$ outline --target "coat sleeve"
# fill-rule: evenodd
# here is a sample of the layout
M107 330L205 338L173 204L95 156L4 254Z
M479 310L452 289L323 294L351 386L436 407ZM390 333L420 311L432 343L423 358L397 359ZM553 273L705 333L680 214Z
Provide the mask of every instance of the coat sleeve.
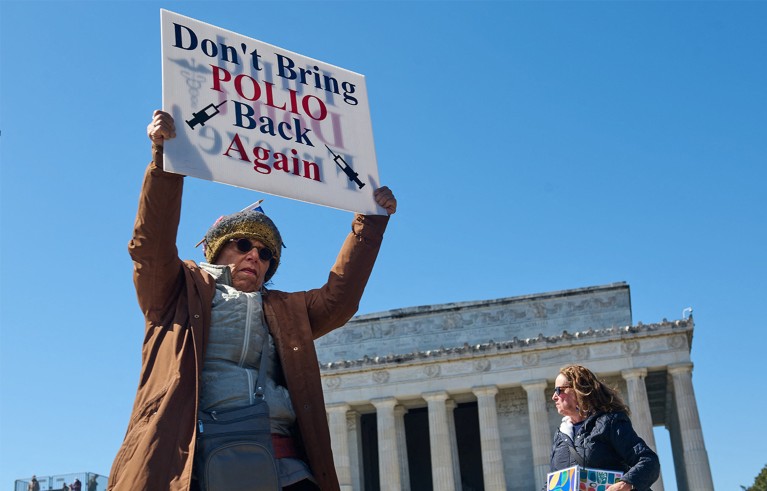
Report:
M183 285L182 261L177 257L176 238L179 223L183 185L183 176L162 171L162 147L153 146L153 161L146 169L139 200L133 235L129 243L129 251L134 264L134 282L140 307L148 320L158 322L161 314L173 300Z
M339 253L325 285L320 288L308 291L306 297L307 308L314 338L316 339L332 330L342 326L356 313L364 290L371 273L380 248L389 217L385 216L356 214L352 224L352 230L347 236Z
M624 475L622 480L627 482L640 491L649 490L651 485L659 478L660 466L658 456L636 433L627 415L620 413L616 418L612 419L610 431L612 446L630 468Z

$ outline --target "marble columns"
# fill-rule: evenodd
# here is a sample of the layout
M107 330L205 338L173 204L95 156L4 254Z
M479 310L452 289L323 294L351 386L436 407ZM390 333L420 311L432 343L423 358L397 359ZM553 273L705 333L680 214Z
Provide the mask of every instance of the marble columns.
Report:
M437 391L423 394L423 398L427 401L430 439L433 489L443 491L457 491L454 473L454 465L451 446L450 431L447 414L447 404L448 394L444 391Z
M400 405L396 405L394 410L397 445L400 449L399 456L400 467L401 487L401 491L410 491L410 480L406 436L406 432L404 420L404 416L408 411Z
M395 397L385 397L371 400L376 409L377 419L378 454L379 459L380 489L384 491L399 491L401 484L400 460L397 442L397 432L394 407L398 404Z
M451 457L453 464L453 477L456 484L456 489L462 489L457 439L455 421L455 415L454 411L457 405L451 398L446 401L446 410L447 420L450 442Z
M347 431L347 413L350 408L348 404L340 403L326 406L326 410L328 414L332 448L336 471L338 476L340 486L342 491L353 491L351 471L351 465L349 447L349 439Z
M489 491L506 491L504 466L498 420L496 401L495 397L498 392L497 386L472 387L472 391L477 398L483 472L484 490Z
M683 447L683 455L686 478L689 490L700 491L713 491L713 482L706 449L704 443L702 430L692 382L692 363L680 363L668 366L668 372L671 376L681 439Z
M654 436L650 407L645 384L645 378L647 374L647 368L633 368L620 371L622 376L627 382L628 404L631 410L631 420L635 431L653 450L657 452L657 448ZM664 491L662 474L653 485L653 491Z
M536 490L544 487L546 483L546 476L550 469L550 458L552 442L552 435L549 426L546 405L545 389L547 385L546 380L537 380L523 383L522 386L527 394L534 472Z

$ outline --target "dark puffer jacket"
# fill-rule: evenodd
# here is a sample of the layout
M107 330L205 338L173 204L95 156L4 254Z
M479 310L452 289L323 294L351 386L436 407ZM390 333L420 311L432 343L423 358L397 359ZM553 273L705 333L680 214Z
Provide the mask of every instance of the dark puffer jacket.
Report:
M551 472L576 465L598 469L620 471L624 473L622 480L631 484L636 490L647 491L659 477L660 467L658 456L635 432L628 416L622 412L596 414L587 418L573 440L569 435L563 433L562 428L558 429L554 439L551 457ZM582 463L578 462L570 449L572 445L583 459Z

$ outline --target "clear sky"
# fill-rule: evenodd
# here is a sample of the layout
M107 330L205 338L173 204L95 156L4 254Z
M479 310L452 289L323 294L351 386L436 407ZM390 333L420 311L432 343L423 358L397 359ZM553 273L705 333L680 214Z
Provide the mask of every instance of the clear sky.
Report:
M0 489L10 489L15 478L87 471L107 474L125 432L138 380L144 321L135 301L127 243L131 235L141 177L151 154L145 130L153 109L161 107L159 10L163 8L366 75L381 180L394 190L400 202L360 309L360 314L419 305L498 298L626 281L631 287L634 323L680 319L684 308L694 308L693 379L716 490L731 490L750 484L767 461L763 441L765 327L767 224L767 2L545 2L392 2L226 2L45 2L0 0L0 187ZM352 219L350 213L266 195L265 208L279 226L288 248L272 287L293 291L321 285ZM178 240L181 257L202 259L194 245L214 220L264 196L249 190L188 178ZM675 490L666 431L658 432L667 490Z

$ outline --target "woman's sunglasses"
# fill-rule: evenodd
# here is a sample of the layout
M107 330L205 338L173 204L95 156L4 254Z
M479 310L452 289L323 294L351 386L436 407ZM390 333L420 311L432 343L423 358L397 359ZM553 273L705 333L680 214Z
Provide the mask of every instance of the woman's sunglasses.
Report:
M558 396L560 396L561 392L565 390L566 388L570 388L572 386L568 385L565 385L561 386L555 386L554 390L554 394Z
M249 253L253 248L257 249L258 253L260 259L266 262L273 260L273 254L270 249L265 247L260 249L253 244L249 239L245 238L234 238L229 240L229 242L234 242L238 251L244 254Z

